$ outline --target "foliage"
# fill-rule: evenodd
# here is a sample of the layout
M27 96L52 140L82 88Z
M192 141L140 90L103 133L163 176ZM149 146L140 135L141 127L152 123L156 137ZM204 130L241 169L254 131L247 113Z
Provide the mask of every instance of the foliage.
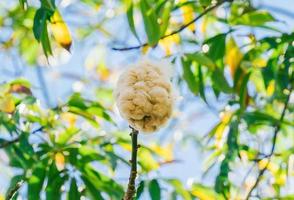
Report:
M253 195L262 198L291 199L291 192L285 191L293 177L293 128L294 124L293 107L294 32L287 32L276 27L280 22L269 11L256 8L251 1L231 0L218 1L202 0L198 1L150 0L125 0L115 1L113 18L125 18L126 23L124 28L132 34L130 42L138 44L130 47L124 42L119 44L114 34L109 36L113 49L123 54L130 50L142 50L136 54L145 54L154 51L160 57L166 57L175 63L178 68L175 78L182 94L188 90L209 108L218 108L219 120L201 141L204 150L210 154L205 163L205 174L211 173L209 169L218 168L214 184L205 184L200 181L188 185L176 178L159 176L155 172L166 164L173 165L176 159L173 154L173 142L163 145L158 142L151 143L143 142L138 153L139 175L136 199L233 199L245 199ZM126 131L119 130L112 107L111 88L104 87L104 83L110 80L111 71L103 61L95 65L95 72L99 77L99 86L96 85L97 96L74 92L55 106L46 107L35 94L35 87L28 81L19 77L2 81L0 87L0 146L8 157L8 165L17 171L11 179L7 194L14 190L16 184L23 180L26 186L16 191L13 199L22 194L27 199L79 199L83 196L90 199L122 199L126 185L119 178L120 168L129 168L128 153L131 149L131 142ZM44 54L48 64L61 47L69 51L76 36L81 40L85 40L97 31L108 36L108 30L104 26L104 21L112 21L106 17L97 24L88 24L71 31L72 25L66 22L63 7L54 0L41 0L37 2L21 0L7 9L0 6L0 31L8 28L11 33L8 38L1 38L0 48L3 54L15 51L25 65L36 67L43 63L39 60ZM73 3L86 9L93 9L103 16L107 5L106 1L98 0L92 1L85 0ZM240 164L246 169L254 169L257 174L249 170L242 180L231 177L242 175ZM227 14L223 16L218 14L217 9L223 9ZM270 190L270 194L261 192L257 188ZM256 34L255 30L264 30L262 36ZM23 193L18 192L23 188L27 190ZM184 139L196 139L188 136ZM240 37L246 38L243 42Z

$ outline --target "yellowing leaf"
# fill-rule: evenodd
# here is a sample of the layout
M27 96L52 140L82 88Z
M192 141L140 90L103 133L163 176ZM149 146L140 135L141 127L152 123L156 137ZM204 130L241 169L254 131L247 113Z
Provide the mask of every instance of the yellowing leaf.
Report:
M261 169L265 168L265 167L273 174L275 174L278 170L278 166L272 162L269 162L267 158L265 159L263 159L258 162L258 168Z
M280 173L278 173L275 177L275 184L281 185L285 185L287 178L287 176L285 172L284 171Z
M159 163L154 159L152 155L147 149L141 148L138 151L138 160L141 166L145 171L149 172L149 171L158 169L159 165Z
M164 159L166 160L164 161L172 161L174 159L173 152L173 144L169 144L165 146L161 146L154 144L149 147L158 155Z
M223 144L223 139L224 131L227 126L227 124L226 124L222 122L223 123L220 123L217 127L215 131L215 144L218 149L221 149L224 143Z
M194 11L190 4L186 4L188 5L183 5L181 8L183 19L183 23L186 24L190 23L193 19L194 21L195 16L194 15ZM195 32L196 28L196 27L195 23L193 23L187 27L190 31ZM188 1L189 0L180 0L181 3L184 3Z
M30 95L32 94L31 90L27 87L21 84L15 83L16 84L11 84L10 88L10 92L15 93L22 93Z
M70 127L73 127L75 124L77 120L77 116L74 114L67 112L61 114L61 119L69 124Z
M120 143L120 146L124 149L128 151L131 151L132 149L132 148L131 144L125 143Z
M232 77L234 77L237 68L238 68L243 57L243 55L236 43L234 39L232 38L230 38L227 44L226 49L226 64L229 66Z
M96 70L99 77L102 81L107 81L109 78L111 74L110 70L103 64L105 63L101 63L97 68Z
M269 83L268 88L267 86L266 92L267 96L272 96L275 90L275 81L273 80L272 79Z
M208 25L208 20L209 22L208 18L209 19L207 16L204 16L201 23L200 30L204 35L206 32L207 27Z
M142 54L146 54L149 50L150 46L149 48L149 45L144 45L146 46L143 46L141 50Z
M72 42L71 36L68 28L58 10L56 10L52 16L50 21L51 23L51 30L54 37L57 43L61 45L64 48L69 51L71 46Z
M267 64L265 59L261 58L256 58L256 59L252 61L252 65L255 67L257 67L261 68L266 67L266 63Z
M228 124L231 119L231 118L233 114L231 111L224 111L226 112L222 112L220 117L221 117L222 122L226 124Z
M180 42L180 38L178 34L173 34L175 35L172 35L163 39L162 38L159 42L159 44L165 51L167 56L170 55L171 55L172 51L171 49L174 44L178 44ZM169 31L166 33L168 34L171 32Z
M1 97L0 98L0 111L8 113L10 113L14 112L15 108L15 104L13 98L10 94L5 95L7 96Z
M63 170L65 166L65 159L64 155L60 152L59 152L55 154L55 162L56 166L59 171Z
M191 194L196 197L200 200L222 200L224 199L221 195L217 194L214 190L208 187L204 186L200 184L194 184L192 187Z

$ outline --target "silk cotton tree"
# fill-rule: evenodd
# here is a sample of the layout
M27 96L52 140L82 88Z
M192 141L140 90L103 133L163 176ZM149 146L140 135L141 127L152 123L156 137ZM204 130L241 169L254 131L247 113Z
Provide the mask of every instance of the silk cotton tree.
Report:
M294 37L291 13L265 5L269 2L234 0L201 0L197 1L179 0L150 0L96 1L82 0L77 2L48 0L30 1L26 0L16 1L0 1L0 55L2 63L0 69L0 166L0 199L119 199L186 199L293 199L293 124L293 77ZM293 7L293 2L283 1L284 8ZM192 161L197 162L197 166L185 166ZM184 171L178 172L179 165Z

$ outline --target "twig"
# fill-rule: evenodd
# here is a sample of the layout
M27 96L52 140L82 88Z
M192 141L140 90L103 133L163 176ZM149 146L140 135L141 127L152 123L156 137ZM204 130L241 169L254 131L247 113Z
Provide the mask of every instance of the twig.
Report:
M10 190L5 199L6 200L11 200L21 187L23 185L24 181L25 180L21 180L19 181L18 181L14 187Z
M267 157L268 157L268 160L265 166L259 172L256 180L254 184L250 190L249 191L245 199L247 200L250 198L251 194L253 191L258 185L270 162L275 150L277 137L280 130L281 123L282 123L288 106L290 98L292 91L292 87L290 87L290 91L284 104L284 107L280 117L280 119L276 126L275 125L275 129L272 141L272 147L270 152Z
M219 2L203 11L202 13L192 20L186 24L183 25L178 29L168 34L161 37L160 40L171 36L181 32L182 31L192 24L194 23L205 15L209 12L213 10L221 5L226 2L231 2L234 0L222 0L224 1L219 1ZM113 46L112 50L123 51L138 49L142 47L144 47L148 45L148 43L146 42L142 44L136 46L120 48L114 47Z
M129 178L128 187L123 199L124 200L133 200L133 198L136 192L135 180L137 175L137 152L139 145L138 147L137 137L139 132L133 128L131 126L132 131L130 135L131 135L132 141L132 153L130 163L131 161L131 169Z

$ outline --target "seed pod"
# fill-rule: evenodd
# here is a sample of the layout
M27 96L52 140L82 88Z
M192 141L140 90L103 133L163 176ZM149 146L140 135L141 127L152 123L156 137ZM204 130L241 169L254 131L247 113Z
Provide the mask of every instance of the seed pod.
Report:
M172 113L174 100L172 86L170 79L171 79L171 64L165 61L155 61L147 59L142 59L142 60L128 67L121 75L117 83L115 94L116 103L122 117L125 118L132 127L142 132L149 133L157 130L168 121Z

